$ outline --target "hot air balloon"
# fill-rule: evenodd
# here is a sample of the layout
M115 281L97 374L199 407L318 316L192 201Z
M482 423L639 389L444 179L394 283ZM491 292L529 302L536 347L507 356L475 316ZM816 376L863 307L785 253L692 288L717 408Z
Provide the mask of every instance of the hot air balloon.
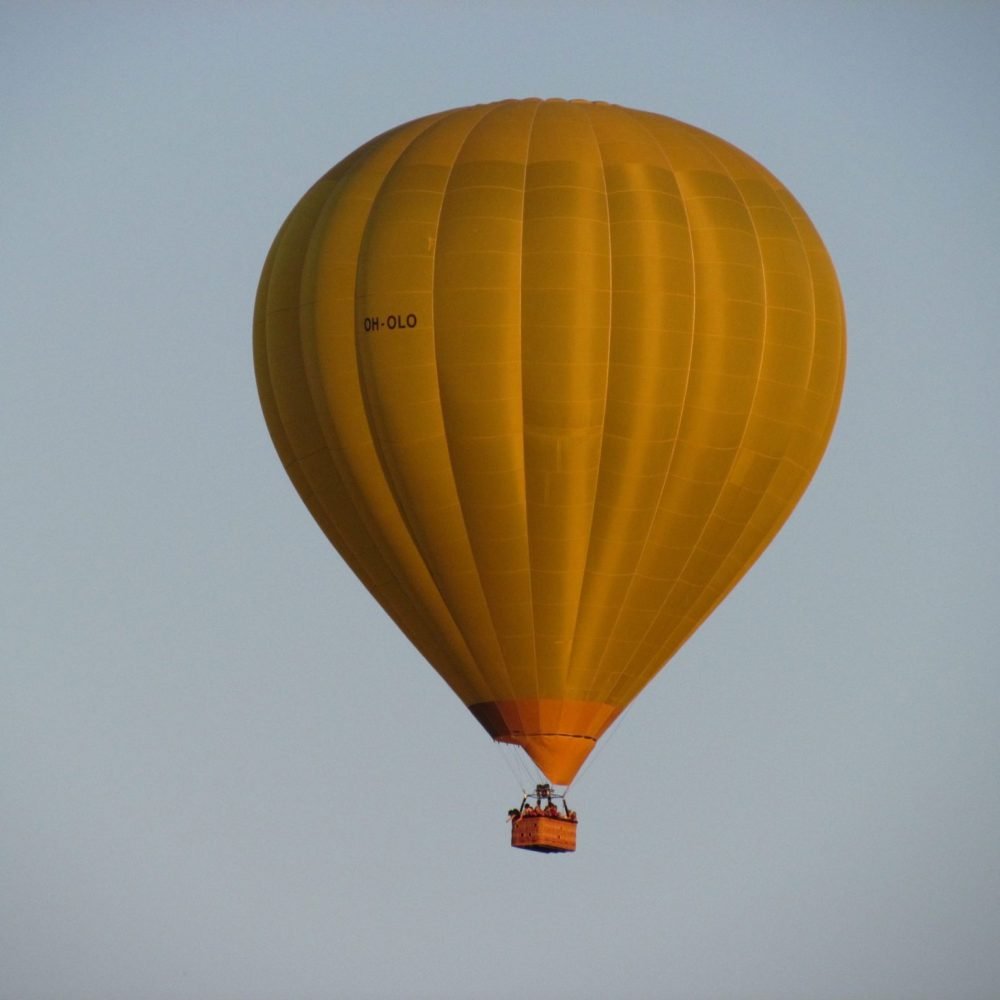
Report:
M266 423L285 469L320 528L369 591L495 740L520 745L553 785L568 785L603 733L740 580L785 522L815 472L832 431L844 377L846 324L832 261L805 212L777 179L751 157L709 132L661 115L597 102L527 99L464 107L420 118L378 136L342 160L306 193L280 229L263 268L254 317L255 369Z

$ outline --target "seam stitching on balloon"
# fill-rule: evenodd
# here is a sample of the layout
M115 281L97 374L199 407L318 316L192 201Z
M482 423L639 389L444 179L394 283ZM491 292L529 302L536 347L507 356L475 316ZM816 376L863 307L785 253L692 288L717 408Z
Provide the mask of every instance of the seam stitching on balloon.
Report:
M273 377L272 352L277 351L273 322L277 317L302 316L301 285L304 268L308 255L308 249L295 257L294 272L298 289L294 305L268 308L265 296L262 323L264 373L270 390L273 415L282 435L290 457L286 459L279 448L279 456L286 470L298 469L302 480L293 484L320 529L349 565L363 579L372 579L363 569L353 548L349 545L309 474L305 462L325 450L322 446L298 453L293 443L295 435L288 429L298 421L286 421L287 405L283 407ZM275 263L287 249L295 228L291 223L304 205L313 205L310 196L322 197L322 203L313 212L312 225L329 196L324 193L324 185L329 182L335 191L343 184L347 163L357 156L352 154L313 184L286 219L277 236L265 266L270 286L277 271ZM292 335L289 340L303 373L306 369L300 336ZM314 403L311 415L318 425ZM302 488L308 488L308 496L302 494ZM282 346L287 350L288 342Z
M456 665L461 666L465 660L478 672L478 667L466 640L428 567L426 560L414 540L397 495L387 474L376 437L373 433L368 409L365 383L361 376L362 369L355 336L354 341L359 387L373 449L379 462L383 480L396 508L396 512L408 533L414 548L436 590L441 609L465 648L465 658L459 657ZM349 492L353 503L371 540L387 568L419 620L423 622L432 636L439 632L434 616L418 597L406 574L398 571L395 555L381 528L375 534L367 525L362 506L357 504L356 495L360 490L356 477L351 474ZM402 145L380 179L376 191L372 194L357 243L358 257L366 239L372 209L387 179L412 143L436 126L445 117L443 113L435 116L428 116L423 128ZM392 129L379 138L385 140L406 127ZM359 267L355 267L355 298L356 302ZM442 644L446 654L452 651L446 638ZM375 141L367 145L375 151ZM418 645L418 651L425 655Z
M772 528L766 533L746 558L743 570L730 582L730 586L721 592L701 616L699 623L708 619L714 611L750 570L777 535L789 518L808 488L820 464L811 470L786 454L770 477L741 533L733 542L730 552L737 548L753 518L783 462L787 462L804 472L804 476L796 490L789 497L774 520ZM810 295L813 303L812 318L811 351L809 375L801 390L803 397L808 394L810 384L815 368L815 355L818 324L813 267L808 248L794 214L783 206L800 239L803 254L810 276ZM834 405L833 414L828 419L826 430L829 438L836 409ZM714 581L724 568L721 564L711 578L710 583ZM669 645L669 636L664 644Z
M531 613L531 632L534 657L534 679L536 700L541 700L539 672L537 634L535 626L534 575L531 540L532 536L527 491L527 456L524 373L524 252L527 198L527 178L533 134L542 103L539 99L535 105L528 130L523 169L521 220L521 252L519 256L519 306L521 425L522 464L524 493L523 504L526 542L528 554L528 594Z
M435 318L435 288L437 272L437 240L435 240L435 248L432 256L430 285L431 297L431 329L434 340L433 347L438 404L444 436L445 449L448 455L448 466L471 564L476 570L475 576L486 617L492 626L493 640L499 662L506 668L506 660L493 615L476 560L462 499L462 495L454 471L451 445L444 413L444 405L437 346L438 342ZM434 232L439 235L450 183L457 162L473 133L497 108L496 104L480 106L480 115L471 125L452 156L447 175L442 186L441 195ZM511 699L515 697L509 674L505 669L502 675L502 682Z
M695 255L687 204L678 186L678 194L687 225L690 253L692 287L692 303L688 363L684 390L676 425L676 435L664 472L654 512L650 519L646 534L634 564L635 570L622 599L614 622L608 631L604 647L595 672L599 672L611 645L611 641L619 625L652 536L677 451L691 384L691 370L694 353L695 329L697 305ZM642 114L630 111L630 115L660 151L664 164L676 181L676 175L667 151L654 133L647 125ZM613 695L631 660L627 661L609 687L605 700L612 701Z
M584 560L577 597L576 617L574 623L566 665L566 675L563 679L565 684L571 671L582 609L582 599L585 588L593 547L593 534L597 501L600 494L601 474L607 428L611 373L612 338L614 334L614 258L611 212L605 158L593 119L592 108L581 109L590 126L601 167L601 176L606 214L608 265L608 315L607 346L605 364L604 399L601 422L601 435L597 459L597 469L591 501L591 516L587 539L587 552Z
M740 191L741 201L753 230L761 274L763 323L760 354L757 366L757 376L739 442L735 446L729 465L718 494L702 525L697 538L691 547L688 556L640 640L635 652L626 667L631 663L652 631L657 620L669 603L690 564L699 545L707 532L747 435L759 391L760 379L768 349L768 333L769 329L766 268L758 230L749 207ZM729 170L707 143L703 141L697 131L692 131L692 137L697 143L718 165L720 170L739 191L738 185ZM752 566L752 561L723 593L710 602L709 608L698 618L698 624L706 619L713 610ZM657 648L668 648L674 637L688 619L684 617L671 631ZM764 490L754 507L755 512L766 493ZM718 568L710 579L709 585L718 577ZM695 632L693 627L688 634L688 638Z
M442 606L454 626L456 634L460 636L468 654L467 663L471 665L481 685L480 689L485 697L489 698L490 686L480 667L462 627L456 619L443 595L439 581L432 570L424 550L418 543L414 534L412 520L407 514L389 471L378 436L374 432L375 426L371 415L374 409L369 393L367 381L363 376L363 367L356 337L355 346L361 394L371 440L387 489L395 504L397 512L427 573L428 578L434 585ZM428 123L427 127L411 138L399 151L391 167L386 170L372 199L357 243L359 265L356 271L354 295L356 303L361 270L360 263L362 249L368 240L372 218L372 211L379 195L402 159L413 143L429 133L448 117L447 111ZM419 607L419 601L414 601L414 605ZM406 592L411 593L408 586Z

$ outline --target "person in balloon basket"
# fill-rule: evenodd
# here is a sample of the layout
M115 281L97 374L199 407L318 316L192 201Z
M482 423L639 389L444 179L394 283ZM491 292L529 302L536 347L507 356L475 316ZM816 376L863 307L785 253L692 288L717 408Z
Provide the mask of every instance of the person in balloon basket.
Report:
M564 815L560 813L558 807L550 802L544 809L532 805L526 804L521 807L508 810L508 821L515 825L521 818L534 817L543 817L568 821L572 823L578 823L576 812L567 808Z

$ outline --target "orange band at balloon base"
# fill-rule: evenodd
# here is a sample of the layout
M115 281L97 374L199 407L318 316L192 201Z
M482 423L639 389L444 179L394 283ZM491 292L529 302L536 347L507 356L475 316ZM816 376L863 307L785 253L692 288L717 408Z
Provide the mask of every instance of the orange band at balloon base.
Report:
M468 707L494 740L521 746L550 781L559 785L569 785L600 738L622 710L607 703L550 699L516 699L507 701L483 702Z

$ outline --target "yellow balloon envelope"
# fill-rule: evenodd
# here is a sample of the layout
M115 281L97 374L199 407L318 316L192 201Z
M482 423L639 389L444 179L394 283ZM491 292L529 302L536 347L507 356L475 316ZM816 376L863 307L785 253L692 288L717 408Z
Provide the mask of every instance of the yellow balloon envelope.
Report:
M843 382L845 353L843 308L834 269L816 230L789 192L757 162L720 138L670 118L602 103L529 99L455 109L410 122L373 139L327 173L294 208L271 248L261 278L255 314L255 362L262 407L281 461L319 526L375 598L495 739L521 745L553 783L568 784L599 737L744 575L786 520L816 469L831 433Z

